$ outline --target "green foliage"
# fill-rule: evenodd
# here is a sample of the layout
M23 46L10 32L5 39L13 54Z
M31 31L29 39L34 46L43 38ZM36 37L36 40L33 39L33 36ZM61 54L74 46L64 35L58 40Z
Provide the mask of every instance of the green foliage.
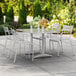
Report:
M20 27L18 28L20 29L30 29L30 24L24 24Z
M4 35L3 25L0 25L0 35Z
M27 12L24 5L24 0L22 0L20 1L20 5L19 16L19 20L20 24L23 24L27 22L26 20L27 14Z
M23 25L17 28L21 29L30 29L31 24L23 24ZM35 25L31 25L34 27L32 28L37 28L37 26Z
M38 14L38 16L34 18L33 22L30 23L30 24L35 26L38 25L38 24L41 19L41 18Z
M76 33L76 28L73 28L73 33Z
M19 8L20 0L9 0L9 2L12 6L14 10L14 15L18 16L19 14Z
M73 35L76 39L76 31Z
M39 22L41 19L40 15L37 15L39 16L35 17L33 21L35 22Z
M74 1L71 1L68 5L69 15L70 21L71 19L70 24L75 26L73 27L76 27L76 5Z
M57 2L55 3L56 5L52 7L53 11L52 9L53 18L50 22L51 24L56 23L58 23L62 25L62 26L65 25L74 25L72 26L76 27L76 16L75 12L76 12L75 2L71 2L67 3L68 2L64 3L60 1L61 2ZM63 3L63 4L62 5L62 3Z
M4 2L4 0L0 0L0 2Z
M52 16L51 11L51 6L49 1L47 2L46 3L43 9L42 8L43 12L43 15L46 19L51 20Z
M23 24L27 21L26 20L26 15L30 15L35 17L33 18L38 17L39 14L42 18L42 16L48 19L49 21L50 19L50 24L55 23L60 23L62 26L66 24L67 25L74 25L72 26L76 27L76 0L24 0L23 4L24 8L21 8L26 10L25 11L26 14L24 14L23 10L21 10L20 6L21 7L22 6L21 3L23 0L1 0L0 5L1 9L2 7L2 12L5 16L6 10L7 9L9 4L11 4L12 8L13 6L14 11L14 15L21 16L20 19L21 17L21 21L25 20L25 21L20 23ZM33 21L36 22L38 21ZM22 12L22 15L21 13Z
M1 25L8 27L9 29L14 27L11 25L12 24L6 22L6 23Z
M3 14L1 8L0 9L0 24L3 23Z
M14 18L13 8L9 3L8 8L6 14L6 22L13 22Z
M42 18L42 16L41 6L38 0L36 0L34 4L34 18L38 16L39 14Z
M25 2L24 1L27 12L27 16L28 15L32 16L33 14L33 3L29 0L24 0Z

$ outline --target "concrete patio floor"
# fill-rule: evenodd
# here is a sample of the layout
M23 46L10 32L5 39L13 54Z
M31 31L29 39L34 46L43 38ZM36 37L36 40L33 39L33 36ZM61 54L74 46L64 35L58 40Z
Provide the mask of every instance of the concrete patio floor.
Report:
M70 43L65 43L64 41L63 45L64 49L64 53L62 54L58 57L56 52L53 52L53 56L52 57L42 58L35 59L33 62L29 59L27 59L22 53L20 56L20 53L17 57L17 59L16 63L13 63L13 59L10 59L2 54L2 51L4 51L3 48L4 47L0 45L0 76L76 76L76 55L74 57L72 54L70 45L66 45ZM76 54L76 43L76 39L72 37L73 46L75 54ZM0 36L0 44L2 43L3 45L3 41L5 38L4 36Z

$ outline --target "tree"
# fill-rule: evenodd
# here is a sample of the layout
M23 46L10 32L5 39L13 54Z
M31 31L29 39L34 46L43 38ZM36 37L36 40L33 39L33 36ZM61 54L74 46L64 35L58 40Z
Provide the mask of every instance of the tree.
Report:
M36 0L34 6L34 19L36 16L37 18L39 14L42 18L42 16L41 6L38 0Z
M1 7L0 8L0 24L3 23L3 15Z
M19 8L20 0L9 0L9 2L12 6L14 10L14 15L17 16L19 15Z
M25 2L24 3L27 11L27 15L33 15L33 2L32 2L29 0L25 0Z
M26 9L24 5L24 0L21 0L20 3L19 16L19 20L20 24L22 24L27 23L26 16L27 18L27 13Z
M9 4L7 9L6 16L6 22L13 22L14 18L14 16L13 7Z
M0 2L4 2L4 0L0 0Z
M75 23L76 19L75 9L76 11L75 1L70 1L69 5L68 3L69 16L69 17L71 21L70 20L70 25L74 25L75 28L76 26L76 21Z
M51 15L52 10L51 12L51 6L49 1L48 1L43 8L43 15L46 19L50 20L52 17L52 13Z

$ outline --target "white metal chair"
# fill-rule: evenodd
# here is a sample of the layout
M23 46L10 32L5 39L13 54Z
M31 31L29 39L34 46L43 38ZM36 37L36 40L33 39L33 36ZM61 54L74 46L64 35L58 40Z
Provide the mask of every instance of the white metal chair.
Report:
M11 27L11 34L13 35L13 39L14 43L13 44L14 56L14 61L13 61L15 64L18 53L21 53L22 52L21 48L21 44L25 45L24 46L24 49L26 52L25 47L29 46L28 47L29 51L31 51L31 46L30 48L31 45L29 41L25 40L24 39L24 38L19 37L18 33L13 29ZM15 50L16 45L17 43L19 45L17 50L16 48ZM31 52L27 53L29 54L29 58L31 54L30 55ZM27 48L26 47L26 49L27 49Z
M21 52L23 50L21 49L21 44L23 44L24 46L25 53L24 54L27 54L28 56L31 57L32 61L34 60L34 54L35 54L34 47L37 48L38 44L33 42L32 37L29 36L29 38L31 38L30 40L27 40L28 38L26 38L26 37L28 37L25 32L25 34L22 34L22 36L25 35L25 37L23 38L23 37L20 37L21 35L18 34L14 29L11 28L11 33L12 33L14 39L13 40L14 40L14 44L13 44L13 47L15 47L16 44L19 44L18 48L19 47L19 50L16 50L15 53L14 53L15 55L14 55L14 64L16 62L16 58L18 54L18 52ZM29 49L29 51L26 53L26 50ZM25 40L24 38L26 38ZM13 48L15 50L15 48ZM30 33L29 33L30 34ZM31 34L32 35L32 34ZM36 46L36 47L35 47ZM26 47L26 48L25 47ZM37 49L36 50L37 50Z
M7 54L8 57L9 51L6 51L7 45L9 40L10 41L11 40L10 30L8 29L8 27L5 26L3 26L4 32L5 33L5 36L6 38L5 39L4 49L3 49L3 52L5 52L5 54ZM10 45L10 42L9 42ZM8 52L6 53L6 52ZM8 54L7 54L8 53Z
M27 43L28 44L30 43L26 42L28 40L25 41L23 37L20 37L20 36L15 30L11 28L11 30L7 29L9 28L4 26L3 28L6 36L4 47L3 52L8 55L6 56L11 58L13 52L14 54L14 62L13 60L14 64L16 62L16 58L19 51L20 50L21 53L21 41L23 45L23 43L26 44ZM9 48L7 48L8 40L12 41L10 42L11 44L10 43L10 47L13 41L13 45L12 50L9 46ZM19 45L18 49L19 48L18 50L17 47L15 50L16 44L20 44ZM28 48L30 49L30 44ZM23 36L25 35L21 35ZM11 34L13 35L10 35ZM27 37L27 36L26 35L26 37Z
M5 34L6 35L10 35L10 33L8 27L4 26L3 27Z
M49 34L49 38L48 36L49 40L49 48L51 50L50 48L53 48L54 51L54 43L57 43L59 48L58 51L58 55L57 53L58 57L60 55L60 51L62 51L62 44L60 38L60 33L59 35L60 31L60 26L61 28L60 24L55 24L57 23L53 24L52 29ZM52 46L53 47L51 47L51 46Z
M55 33L59 34L60 32L61 25L59 24L54 23L52 27L52 28L51 32L54 33Z
M73 26L63 25L61 36L61 40L62 42L65 41L69 41L70 45L71 46L73 55L75 55L73 49L73 47L71 39L72 34ZM67 36L63 34L69 34Z

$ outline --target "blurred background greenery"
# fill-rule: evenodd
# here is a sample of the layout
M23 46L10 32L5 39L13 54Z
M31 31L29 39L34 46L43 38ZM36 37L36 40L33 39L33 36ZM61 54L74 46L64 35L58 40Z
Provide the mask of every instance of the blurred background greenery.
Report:
M41 20L45 18L46 19L48 20L49 24L47 28L49 29L52 25L53 23L57 23L61 24L61 28L64 26L62 25L67 25L71 26L72 25L74 27L73 32L74 34L76 31L76 0L0 0L0 28L1 30L3 25L7 25L10 27L12 27L16 29L19 28L23 29L30 28L30 25L33 25L34 28L36 28L38 24ZM33 22L32 20L29 24L27 21L27 16L32 16L33 18ZM14 21L14 16L18 16L19 20L18 18L18 22ZM6 20L5 24L3 22L3 18L4 14L6 16ZM45 27L48 25L46 23L46 26ZM46 22L46 20L44 21Z

